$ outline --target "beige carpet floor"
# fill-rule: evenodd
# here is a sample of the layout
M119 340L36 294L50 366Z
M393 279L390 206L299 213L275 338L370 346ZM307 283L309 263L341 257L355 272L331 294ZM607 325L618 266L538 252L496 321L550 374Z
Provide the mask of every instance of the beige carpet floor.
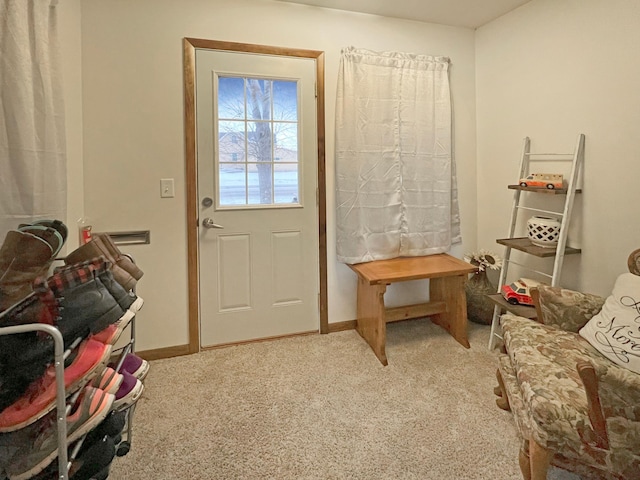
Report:
M517 460L518 442L511 414L496 408L494 395L496 356L487 350L489 327L471 323L468 330L472 349L465 349L439 327L424 319L389 324L387 345L388 367L383 367L355 330L323 335L309 335L217 349L189 356L153 361L144 393L135 410L131 452L113 461L110 480L213 479L494 479L498 480L521 479ZM567 480L579 477L554 468L548 478L555 480Z

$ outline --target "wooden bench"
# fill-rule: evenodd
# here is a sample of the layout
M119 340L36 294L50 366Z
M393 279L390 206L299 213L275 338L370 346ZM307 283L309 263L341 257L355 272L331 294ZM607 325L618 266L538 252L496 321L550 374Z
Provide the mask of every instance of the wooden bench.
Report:
M437 254L428 256L414 257L405 257L348 265L358 275L357 298L357 331L367 342L383 365L389 364L385 353L386 333L386 323L402 320L429 316L433 322L444 328L461 344L466 348L470 347L467 337L467 316L465 291L464 286L469 274L477 271L477 268L468 263L446 254ZM388 284L417 279L429 279L430 302L392 308L384 308L384 294Z

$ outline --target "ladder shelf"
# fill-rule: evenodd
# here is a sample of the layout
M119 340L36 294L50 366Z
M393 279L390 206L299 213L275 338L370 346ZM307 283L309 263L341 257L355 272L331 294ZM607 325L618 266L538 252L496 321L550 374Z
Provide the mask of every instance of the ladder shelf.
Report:
M527 269L550 279L551 287L559 285L565 255L580 254L582 249L567 246L567 235L576 193L583 192L577 186L584 159L585 135L579 133L573 153L535 153L530 151L530 138L526 137L523 143L519 175L520 180L531 174L531 164L538 164L544 162L571 162L570 173L563 188L554 188L536 187L517 184L507 186L509 190L514 190L509 230L506 238L496 239L497 243L505 247L505 251L496 294L487 295L495 303L489 342L489 349L493 349L497 339L501 339L499 332L499 319L502 311L509 311L525 318L536 318L535 308L521 305L514 305L506 301L501 294L502 287L507 284L508 272L511 264ZM528 237L516 236L516 228L520 214L524 211L542 212L556 217L560 224L556 248L535 245ZM563 195L564 199L561 212L557 212L533 208L521 204L523 191L526 194ZM540 258L554 258L553 268L551 272L538 271L528 265L511 261L512 249Z

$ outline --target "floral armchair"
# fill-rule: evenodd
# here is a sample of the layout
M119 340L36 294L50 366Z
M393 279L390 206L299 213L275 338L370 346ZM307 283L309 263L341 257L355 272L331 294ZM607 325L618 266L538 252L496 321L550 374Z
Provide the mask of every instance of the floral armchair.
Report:
M575 472L585 479L640 479L640 374L610 359L610 351L604 354L585 338L584 329L606 309L609 299L559 288L540 285L534 293L538 322L509 314L501 316L505 352L499 355L497 377L499 385L495 390L498 407L512 411L521 441L519 463L525 480L545 480L549 464ZM635 275L640 275L640 249L629 256L629 270ZM640 302L635 302L636 323L640 323ZM640 326L631 322L638 339L640 349ZM634 337L630 329L625 339L627 346Z

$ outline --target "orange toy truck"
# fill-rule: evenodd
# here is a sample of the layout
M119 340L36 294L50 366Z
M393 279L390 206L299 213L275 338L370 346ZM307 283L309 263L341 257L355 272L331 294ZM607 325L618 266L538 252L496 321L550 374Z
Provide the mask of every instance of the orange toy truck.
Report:
M526 178L519 179L519 185L523 187L531 187L553 189L559 189L563 188L563 174L537 173L533 174L529 174Z

